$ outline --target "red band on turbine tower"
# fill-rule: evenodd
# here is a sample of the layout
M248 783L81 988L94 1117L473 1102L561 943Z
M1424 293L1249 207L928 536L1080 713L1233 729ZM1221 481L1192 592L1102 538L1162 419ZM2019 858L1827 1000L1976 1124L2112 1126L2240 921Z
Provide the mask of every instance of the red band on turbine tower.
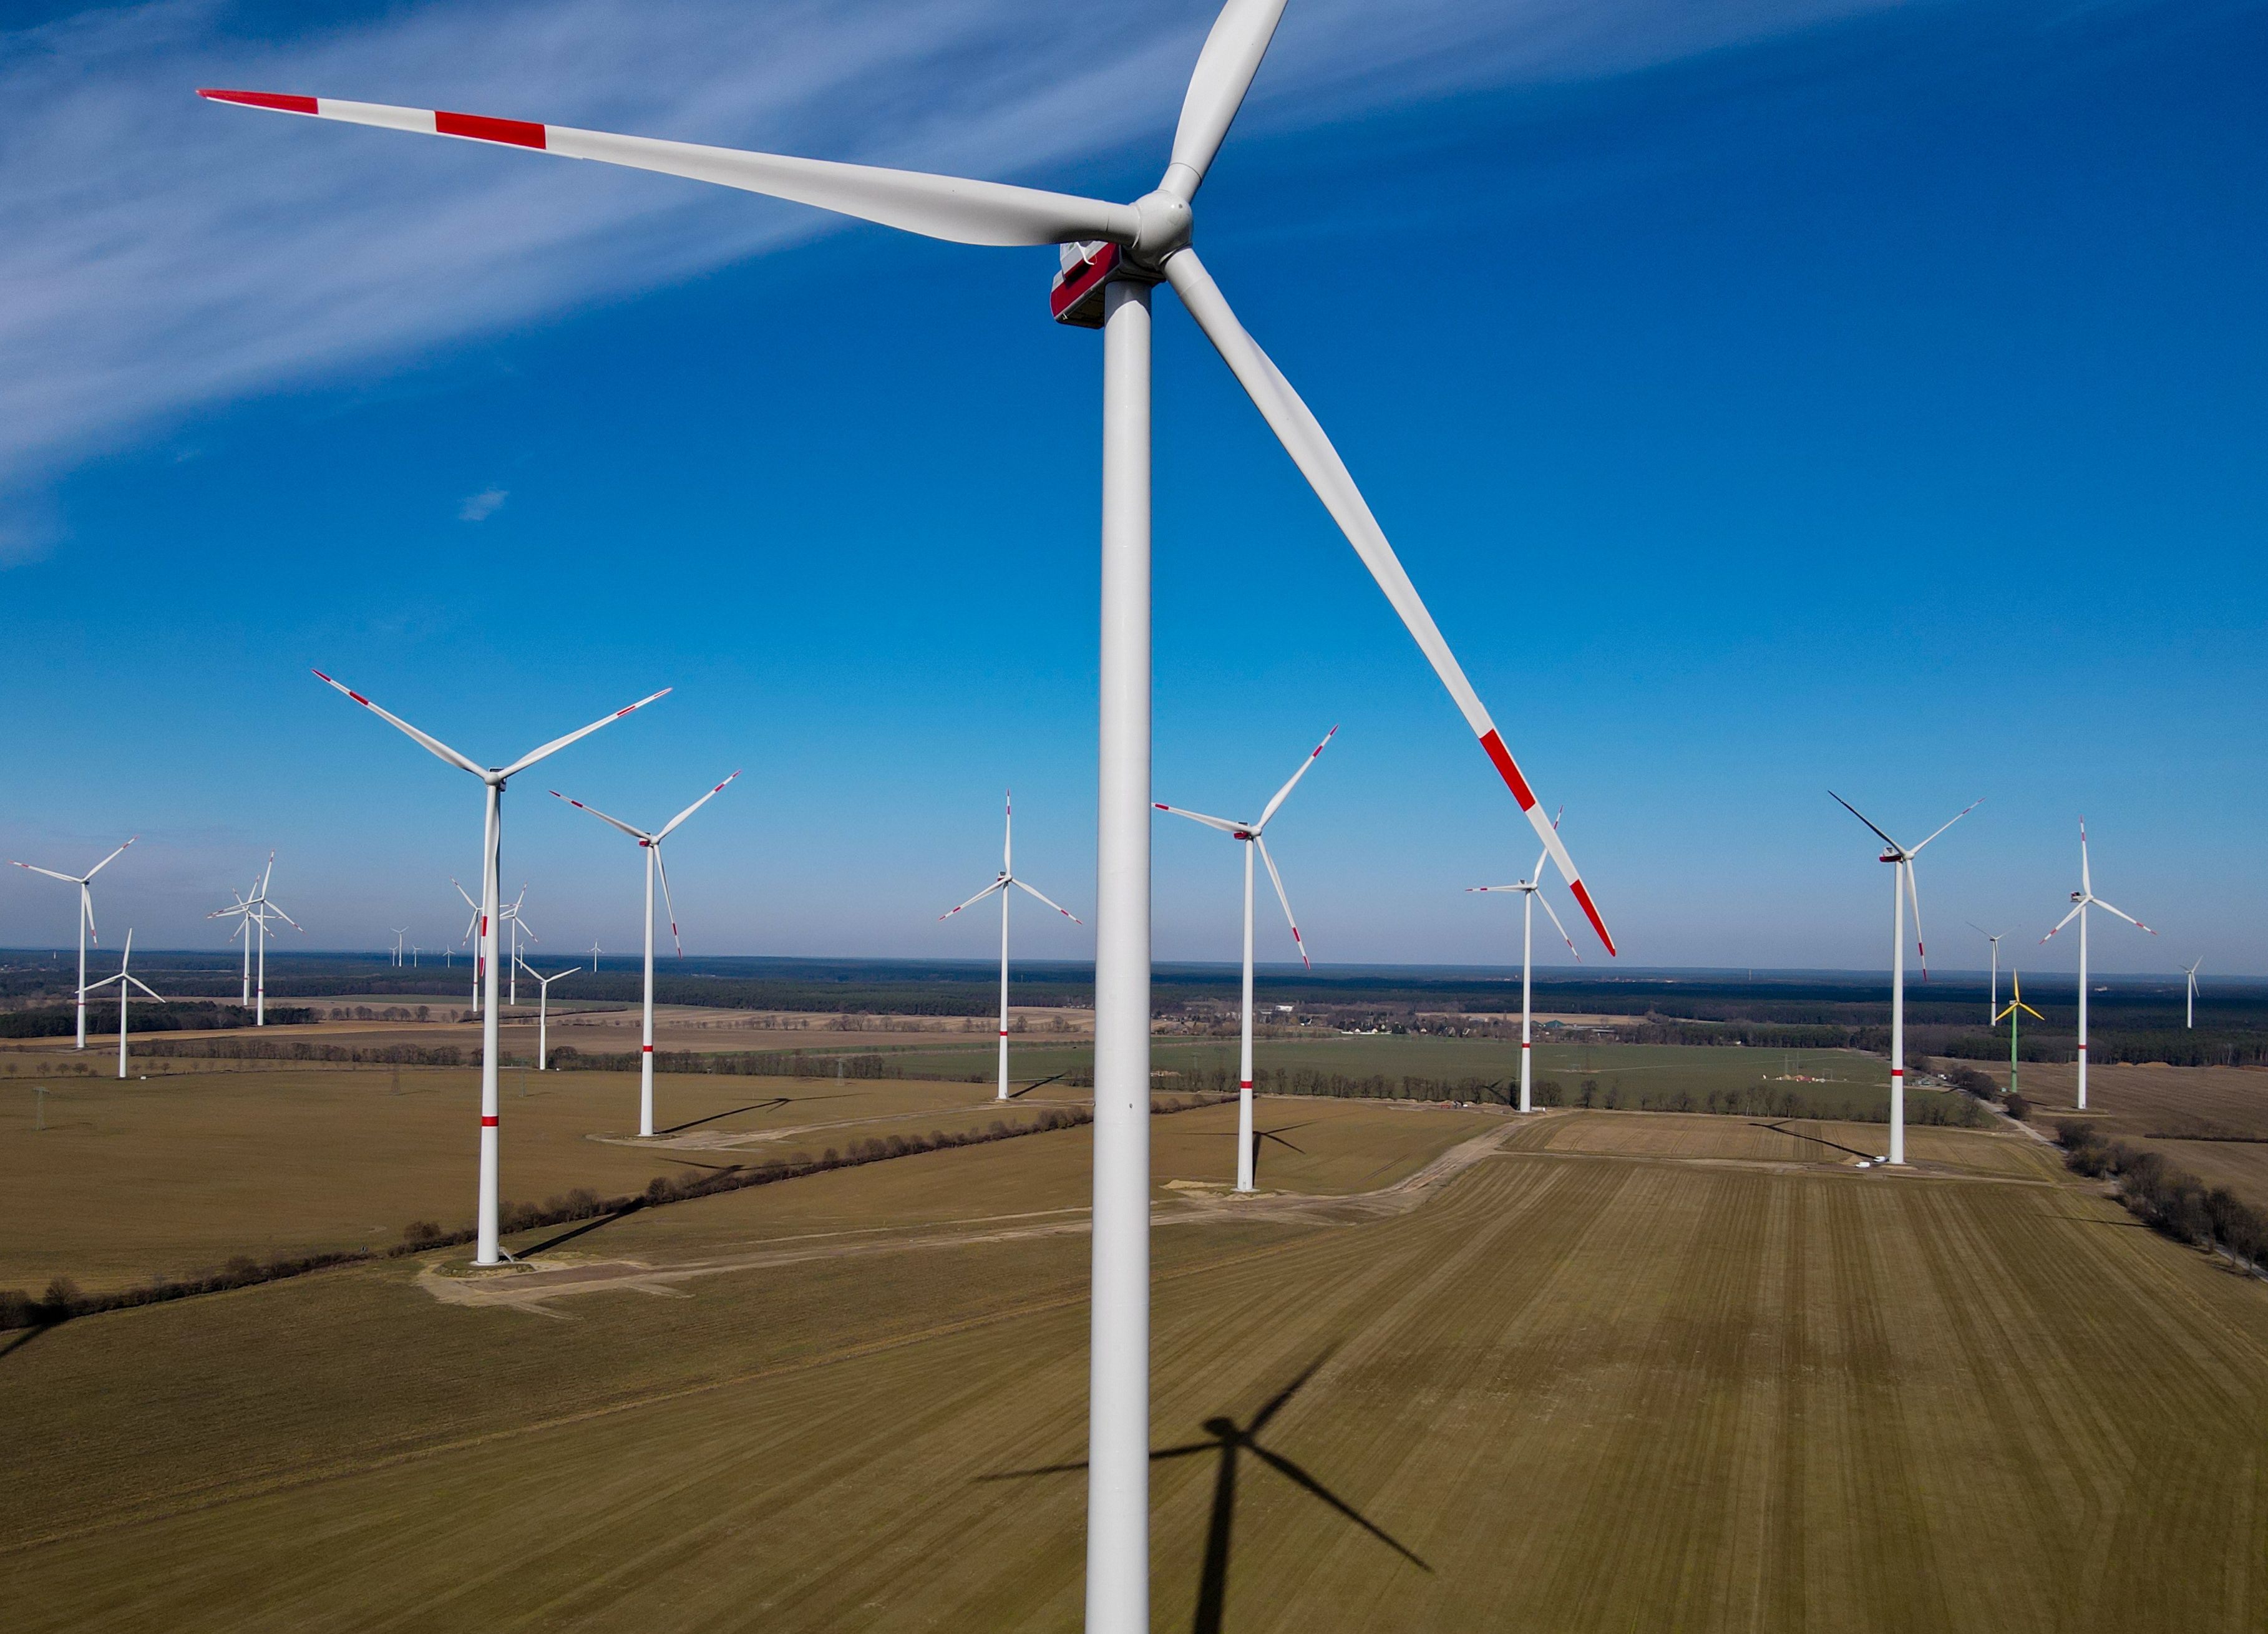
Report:
M544 124L443 111L435 113L436 133L541 150L548 146Z
M642 1052L645 1054L652 1054L654 1047L651 1044L644 1044L642 1047Z
M493 1115L482 1115L481 1121L482 1128L496 1128L500 1126L500 1117Z

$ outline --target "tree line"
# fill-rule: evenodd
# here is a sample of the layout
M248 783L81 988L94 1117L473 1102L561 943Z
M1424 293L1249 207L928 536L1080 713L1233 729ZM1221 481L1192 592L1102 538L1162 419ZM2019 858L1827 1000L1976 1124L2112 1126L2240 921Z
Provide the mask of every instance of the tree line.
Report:
M1090 1124L1094 1115L1088 1109L1049 1108L1026 1122L993 1119L983 1130L932 1130L925 1136L893 1135L859 1138L813 1157L804 1153L694 1174L657 1175L640 1191L605 1198L588 1188L577 1188L537 1204L509 1202L499 1206L499 1226L505 1233L601 1218L906 1156L1015 1138ZM386 1248L334 1250L258 1260L247 1255L234 1256L221 1268L101 1292L85 1292L69 1277L57 1277L37 1298L22 1290L0 1290L0 1330L50 1325L80 1316L158 1303L280 1280L329 1268L399 1257L475 1240L473 1227L448 1230L421 1219L405 1227L400 1241ZM1152 1114L1165 1115L1218 1103L1212 1097L1153 1098Z
M2139 1218L2174 1240L2196 1247L2217 1248L2257 1273L2268 1268L2268 1216L2242 1202L2227 1187L2208 1187L2199 1177L2174 1167L2161 1153L2119 1140L2106 1140L2092 1122L2070 1119L2057 1124L2057 1137L2065 1151L2066 1165L2079 1174L2115 1179L2119 1201Z

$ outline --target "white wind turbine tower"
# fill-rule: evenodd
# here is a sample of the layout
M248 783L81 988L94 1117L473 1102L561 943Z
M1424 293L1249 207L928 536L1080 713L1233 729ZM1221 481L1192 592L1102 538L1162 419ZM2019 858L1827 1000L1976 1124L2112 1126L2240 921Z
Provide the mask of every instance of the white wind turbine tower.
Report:
M2194 1029L2194 1006L2198 987L2197 973L2202 963L2201 957L2185 969L2187 997L2185 1028Z
M1276 867L1264 845L1263 832L1295 786L1320 756L1338 729L1336 724L1267 803L1258 820L1243 823L1154 802L1154 809L1175 814L1226 833L1246 846L1243 860L1242 968L1238 1148L1235 1189L1241 1194L1253 1191L1256 1182L1254 1126L1254 852L1264 862L1306 968L1312 967Z
M660 842L741 774L738 769L657 830L649 834L553 790L553 796L592 814L637 842L645 854L644 944L643 1023L639 1122L638 1136L650 1138L653 1134L654 954L654 890L657 873L669 913L673 939L681 958L682 949L660 852Z
M591 968L593 973L596 973L598 969L598 960L601 950L598 938L594 938L594 941L590 950L592 960Z
M1523 900L1522 1009L1519 1086L1519 1111L1523 1115L1531 1112L1533 909L1540 902L1578 962L1581 955L1547 900L1541 897L1543 869L1549 851L1541 854L1529 879L1510 886L1467 887L1469 894L1518 892Z
M21 862L13 864L22 869L77 886L79 893L77 984L76 1005L76 1048L83 1050L86 1046L86 955L90 939L99 944L92 909L91 880L139 838L137 834L79 877Z
M118 1077L122 1080L128 1078L129 988L137 988L159 1003L171 1002L150 988L138 978L129 975L132 932L129 928L122 952L121 970L115 975L94 984L85 991L92 991L116 983L119 987Z
M1918 953L1926 981L1926 948L1922 942L1918 894L1912 861L1929 843L1975 808L1982 800L1972 802L1914 847L1905 849L1831 790L1830 796L1878 835L1888 848L1878 860L1894 865L1893 893L1892 1016L1889 1151L1884 1161L1894 1166L1904 1165L1903 1118L1904 1086L1904 916L1909 901L1912 904Z
M395 928L393 932L396 937L396 942L393 951L392 963L396 968L401 968L404 962L403 947L408 928Z
M1988 1011L1989 1024L1997 1027L1999 1011L1997 997L1998 945L2007 933L1991 933L1971 922L1965 922L1977 933L1986 938L1991 946L1992 969Z
M783 198L937 239L980 245L1063 247L1049 305L1059 320L1103 329L1103 378L1096 997L1096 1112L1090 1356L1086 1628L1094 1631L1149 1629L1148 1493L1151 617L1151 303L1156 283L1169 283L1329 512L1429 661L1611 954L1615 946L1587 888L1531 789L1316 417L1241 324L1193 248L1194 199L1267 50L1285 0L1228 0L1199 53L1160 185L1127 205L1001 184L459 114L257 92L202 90L213 100L644 168Z
M2047 943L2075 917L2079 924L2076 1110L2086 1110L2088 1064L2088 932L2087 911L2090 907L2099 908L2155 937L2157 932L2093 894L2083 818L2080 824L2082 885L2080 890L2070 894L2073 907L2040 942Z
M1012 875L1012 791L1005 799L1003 868L992 884L939 917L941 923L998 892L1001 907L1000 978L1000 1008L998 1037L998 1100L1004 1101L1009 1099L1009 887L1022 890L1077 924L1085 923L1025 881Z
M475 968L485 978L482 1041L481 1130L475 1264L485 1266L498 1263L499 1058L497 1009L496 933L501 853L501 802L506 782L520 771L668 693L667 688L543 745L503 768L485 768L317 670L317 678L389 723L438 757L481 780L485 788L482 907L479 918L480 948Z
M288 914L270 900L268 894L276 853L272 849L263 873L255 882L252 894L207 916L208 919L232 916L239 919L238 930L246 935L247 965L253 959L252 946L254 936L258 938L257 978L250 1001L254 1006L255 1026L264 1027L264 975L265 943L271 917L291 925L293 929L304 931Z
M554 983L581 972L580 964L571 966L549 976L545 976L522 961L521 965L540 986L539 1006L539 1037L538 1071L548 1071L548 1001L549 987Z
M510 973L510 988L507 1002L513 1006L517 1005L516 975L522 964L520 938L524 932L531 942L541 939L525 924L523 910L526 886L524 882L519 895L503 909L503 919L510 932L509 969Z

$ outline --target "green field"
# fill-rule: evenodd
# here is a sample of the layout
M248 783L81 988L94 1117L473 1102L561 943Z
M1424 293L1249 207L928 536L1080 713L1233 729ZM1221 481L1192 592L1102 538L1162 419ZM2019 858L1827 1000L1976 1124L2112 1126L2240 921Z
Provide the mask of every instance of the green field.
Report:
M1263 1179L1342 1191L1405 1181L1388 1200L1193 1202L1162 1186L1155 1248L1154 1436L1152 1498L1157 1629L2257 1630L2268 1615L2268 1290L2143 1230L2019 1134L1918 1130L1915 1174L1855 1170L1838 1126L1571 1111L1529 1121L1368 1103L1263 1100L1262 1124L1299 1147ZM0 1340L1 1557L13 1629L1062 1629L1078 1622L1083 1486L1071 1471L1084 1446L1086 1131L1078 1130L842 1171L622 1218L562 1248L555 1268L469 1283L393 1261ZM1244 1453L1220 1511L1220 1444L1291 1388L1257 1439L1392 1539L1394 1547ZM1160 1176L1218 1166L1231 1108L1155 1119ZM1517 1143L1431 1189L1407 1184L1425 1159L1475 1135Z

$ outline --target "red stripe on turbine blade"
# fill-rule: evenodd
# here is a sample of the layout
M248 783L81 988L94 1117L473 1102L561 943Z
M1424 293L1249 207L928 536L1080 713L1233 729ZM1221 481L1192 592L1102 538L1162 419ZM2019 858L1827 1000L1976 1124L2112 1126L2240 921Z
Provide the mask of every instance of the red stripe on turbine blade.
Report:
M200 88L196 93L202 98L221 102L310 115L318 114L318 99L313 97L246 91Z
M481 1120L482 1128L496 1128L500 1127L500 1119L497 1115L483 1115Z
M368 700L361 695L348 688L347 695L354 701L365 707L372 707Z
M1535 805L1535 797L1504 744L1498 732L1493 727L1480 739L1482 746L1511 790L1524 813Z
M1579 878L1570 881L1570 891L1584 911L1610 956L1618 956L1618 950L1586 887Z
M546 128L543 124L472 114L439 111L435 114L435 128L438 134L543 150L547 147Z

